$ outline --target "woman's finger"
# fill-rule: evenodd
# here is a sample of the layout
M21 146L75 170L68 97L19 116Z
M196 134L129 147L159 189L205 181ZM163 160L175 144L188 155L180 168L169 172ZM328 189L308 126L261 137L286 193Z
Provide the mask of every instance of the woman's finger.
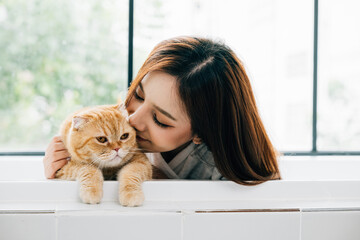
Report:
M51 141L52 142L62 142L62 140L61 136L54 136Z
M57 151L53 153L53 162L56 162L60 160L66 159L70 157L70 155L67 150L60 150L62 151Z
M56 172L64 166L68 161L64 159L57 161L50 164L46 166L45 173L46 178L51 179L55 178L55 176Z
M55 177L55 173L63 166L67 163L67 158L71 157L70 156L63 143L60 136L56 136L54 137L53 137L48 146L45 153L43 160L44 169L46 178L50 179Z
M66 149L64 144L62 143L64 142L55 142L53 145L54 152L55 151L60 151Z

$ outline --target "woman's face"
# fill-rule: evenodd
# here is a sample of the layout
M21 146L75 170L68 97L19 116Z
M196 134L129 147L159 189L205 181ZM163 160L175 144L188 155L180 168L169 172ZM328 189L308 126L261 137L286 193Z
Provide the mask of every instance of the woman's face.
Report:
M158 71L154 71L149 73L145 76L136 90L135 94L131 99L128 105L127 110L129 114L129 123L135 128L137 135L137 140L139 147L149 152L165 152L173 150L179 147L192 139L191 124L184 107L178 95L175 77L166 73Z

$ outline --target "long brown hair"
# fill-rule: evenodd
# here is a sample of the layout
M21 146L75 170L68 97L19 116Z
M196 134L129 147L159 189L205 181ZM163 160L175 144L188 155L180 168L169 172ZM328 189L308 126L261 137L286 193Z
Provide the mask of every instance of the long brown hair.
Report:
M233 51L223 43L213 41L209 39L190 37L179 37L163 41L155 47L141 68L130 87L125 104L127 106L137 87L145 75L152 71L162 71L176 77L179 94L190 118L193 133L199 136L212 153L217 168L224 177L238 183L248 185L255 185L271 179L279 179L280 175L277 160L277 153L268 137L258 112L250 82L243 65Z

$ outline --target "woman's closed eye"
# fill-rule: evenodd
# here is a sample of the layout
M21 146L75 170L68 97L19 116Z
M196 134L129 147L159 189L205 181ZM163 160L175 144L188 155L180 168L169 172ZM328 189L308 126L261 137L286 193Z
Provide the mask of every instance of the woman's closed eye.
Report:
M170 126L162 123L157 119L155 112L153 115L153 119L155 123L159 126L163 128L167 128L172 126Z
M163 128L168 128L173 126L170 126L159 121L156 115L156 113L153 113L153 120L155 123L156 124L160 127ZM139 94L137 89L134 93L134 95L135 99L142 102L143 100L144 102L144 97L140 96L141 92Z
M144 98L140 97L138 93L135 91L134 95L135 99L139 100L140 101L144 101Z

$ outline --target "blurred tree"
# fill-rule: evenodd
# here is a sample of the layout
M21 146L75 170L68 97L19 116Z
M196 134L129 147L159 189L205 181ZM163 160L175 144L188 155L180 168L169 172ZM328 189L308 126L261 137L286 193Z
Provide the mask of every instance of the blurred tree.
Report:
M12 150L43 150L50 138L57 133L61 121L71 112L84 106L115 103L121 91L125 91L127 84L127 49L128 1L93 0L89 1L78 1L64 0L60 1L24 0L2 0L0 4L0 143L0 150L6 151Z

